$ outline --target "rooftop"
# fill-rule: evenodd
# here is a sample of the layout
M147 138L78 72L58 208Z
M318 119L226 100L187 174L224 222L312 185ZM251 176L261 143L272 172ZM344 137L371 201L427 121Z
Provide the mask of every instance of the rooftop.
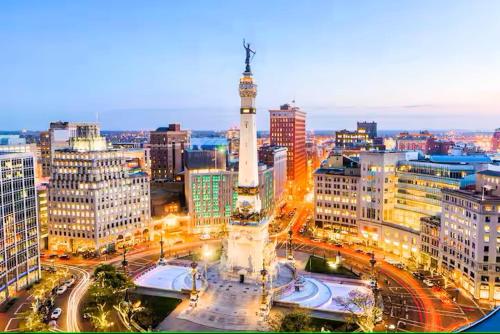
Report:
M359 177L359 171L358 173L352 172L356 169L352 168L348 168L340 167L338 168L334 167L328 168L330 167L323 167L318 169L313 173L316 175L320 175L318 174L325 175L337 175L348 176ZM348 169L351 172L347 172Z
M464 156L444 155L432 155L428 158L430 162L441 163L455 164L478 163L490 163L492 162L491 158L485 155L474 155Z
M445 194L456 195L475 201L479 202L480 201L492 201L500 203L500 196L493 196L485 194L482 193L484 192L473 190L453 189L443 188L441 191Z
M479 174L489 176L500 177L500 171L489 170L485 170L477 173Z
M223 137L198 137L194 138L191 138L191 148L196 150L211 149L222 146L228 146L228 142L227 138Z

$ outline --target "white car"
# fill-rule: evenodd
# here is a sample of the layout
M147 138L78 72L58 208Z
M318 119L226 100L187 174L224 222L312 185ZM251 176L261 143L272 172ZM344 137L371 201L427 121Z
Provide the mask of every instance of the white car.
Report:
M199 239L202 240L209 240L211 238L209 234L203 234L201 235L200 235Z
M67 287L66 285L65 285L63 285L59 287L56 292L57 295L62 295L65 291L66 293Z
M395 266L400 269L403 270L407 269L406 268L406 267L405 265L401 263L397 263Z
M431 280L425 279L424 278L423 283L428 287L433 287L434 285L434 284Z
M75 281L75 280L76 279L72 278L68 280L63 284L68 288L74 285Z
M60 308L55 308L51 314L51 319L58 319L60 316L62 312L62 309Z

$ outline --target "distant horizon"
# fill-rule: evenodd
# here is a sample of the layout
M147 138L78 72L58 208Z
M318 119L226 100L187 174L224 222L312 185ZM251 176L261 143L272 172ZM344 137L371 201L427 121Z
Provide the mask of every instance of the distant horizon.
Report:
M465 132L491 133L495 132L495 129L490 130L486 129L456 129L452 128L446 129L430 129L426 128L418 129L391 129L377 128L377 132L408 132L412 133L421 131L438 132L442 132L455 131L460 133ZM154 131L158 128L164 126L168 126L168 124L164 124L152 129L106 129L101 127L100 130L102 132L148 132ZM30 132L37 132L48 131L48 126L47 129L43 129L39 130L35 129L26 129L8 130L0 129L0 134ZM181 130L188 130L194 132L224 132L229 129L193 129L185 127L181 124ZM324 129L306 129L306 131L311 132L311 131L318 132L333 132L343 130L345 129L350 130L356 130L356 126L352 128ZM257 132L269 132L269 129L261 130L257 128Z

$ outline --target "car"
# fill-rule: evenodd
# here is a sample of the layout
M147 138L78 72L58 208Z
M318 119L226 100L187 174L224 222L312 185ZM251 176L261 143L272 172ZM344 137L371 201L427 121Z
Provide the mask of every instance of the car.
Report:
M51 319L53 319L57 320L60 316L62 312L62 309L58 307L59 308L55 308L52 312L51 315Z
M202 240L209 240L211 238L209 234L203 234L201 235L200 235L199 239Z
M53 259L57 257L59 255L55 254L50 254L48 257L51 259Z
M66 291L68 287L65 285L60 286L56 291L57 296L58 295L62 295L65 291L66 293Z
M317 243L321 242L321 239L315 238L311 240L313 241L311 242Z
M360 253L364 253L364 251L360 249L356 249L355 252Z
M68 280L63 284L68 288L74 285L75 281L75 280L76 279L72 278Z
M66 260L70 259L70 256L67 254L61 254L60 256L59 254L59 259L63 259Z
M416 278L421 280L425 277L422 273L418 272L412 272L412 275Z
M404 264L400 263L396 263L395 266L400 269L403 270L407 269L406 268L406 266Z
M427 287L433 287L434 285L434 284L431 280L427 279L424 279L423 282Z

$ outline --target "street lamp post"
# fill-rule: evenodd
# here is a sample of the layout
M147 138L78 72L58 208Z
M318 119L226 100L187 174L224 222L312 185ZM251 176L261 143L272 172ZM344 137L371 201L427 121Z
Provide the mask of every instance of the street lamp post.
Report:
M122 265L123 271L126 275L127 273L127 269L126 269L128 265L128 260L127 262L126 256L127 250L125 246L123 246L123 259L121 263Z
M375 266L377 262L375 258L375 253L376 252L372 251L371 257L369 262L371 267L371 280L372 282L371 286L374 296L374 305L376 308L379 303L379 294L378 296L379 290L378 285L376 277Z
M196 307L198 299L198 294L196 286L197 263L194 261L190 264L192 271L192 286L190 300L190 306L192 307Z
M161 233L160 244L160 257L158 263L159 265L163 265L167 263L166 262L164 256L164 251L163 247L164 243L163 236L163 232Z
M267 302L267 295L266 282L267 270L264 268L260 271L261 275L261 286L262 290L261 301L262 304L266 304Z
M266 287L266 284L268 272L265 268L264 263L263 264L263 268L260 272L261 276L261 283L262 293L261 297L260 314L261 321L264 321L267 315L268 311L268 295Z
M207 278L208 278L208 261L209 261L212 254L210 249L209 249L208 245L205 244L202 248L202 253L204 261L204 277Z

